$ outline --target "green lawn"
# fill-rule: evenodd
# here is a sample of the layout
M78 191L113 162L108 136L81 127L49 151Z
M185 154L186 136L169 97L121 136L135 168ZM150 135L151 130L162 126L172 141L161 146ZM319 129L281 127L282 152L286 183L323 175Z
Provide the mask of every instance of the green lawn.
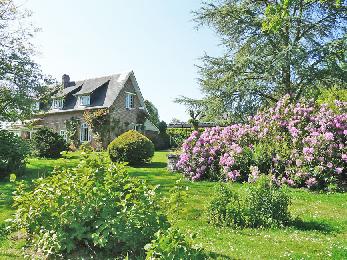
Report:
M253 229L233 230L229 228L214 227L208 224L206 219L205 210L213 193L216 183L206 182L199 182L195 183L185 182L189 189L187 203L177 221L173 224L178 226L188 235L194 232L197 236L195 242L201 245L207 252L224 259L232 258L243 259L274 259L281 258L304 259L347 259L347 194L322 194L310 192L303 190L290 190L293 200L291 211L294 216L300 217L302 221L293 226L282 229L270 229L265 230ZM145 168L129 168L129 174L146 180L154 185L160 185L158 192L161 197L167 196L169 191L181 175L166 172L166 152L156 152L153 162ZM71 153L68 160L51 160L33 159L29 160L26 174L20 178L28 181L35 178L44 176L50 173L54 166L59 165L73 166L78 163L80 156L76 153ZM7 259L22 258L21 251L24 241L14 235L0 239L0 259ZM7 181L0 181L0 227L4 224L4 220L11 216L14 211L11 207L11 196L14 186ZM234 184L235 189L239 189L241 184Z

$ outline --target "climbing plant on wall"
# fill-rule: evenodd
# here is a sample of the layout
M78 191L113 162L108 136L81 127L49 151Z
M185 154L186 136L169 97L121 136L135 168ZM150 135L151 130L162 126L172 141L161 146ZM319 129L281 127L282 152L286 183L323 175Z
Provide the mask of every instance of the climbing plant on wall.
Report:
M67 134L68 142L75 147L77 147L79 144L78 127L79 129L80 123L80 119L76 117L71 117L70 119L65 121L65 123Z
M141 129L144 130L144 124L148 116L148 114L143 110L139 110L136 115L136 124L140 124L141 125Z
M110 132L112 128L111 123L111 119L110 115L109 110L105 108L105 109L90 110L86 110L83 115L85 121L89 126L92 129L93 135L94 140L98 143L104 147L109 143L110 136Z

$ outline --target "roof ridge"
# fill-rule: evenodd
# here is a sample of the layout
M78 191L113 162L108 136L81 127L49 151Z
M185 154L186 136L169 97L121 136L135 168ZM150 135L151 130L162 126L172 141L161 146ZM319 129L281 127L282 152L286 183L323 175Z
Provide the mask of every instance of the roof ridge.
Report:
M100 76L91 78L83 79L76 80L72 80L72 82L81 82L89 80L94 80L103 78L116 76L119 75L128 74L134 71L132 70L128 70L118 73L116 73L108 75Z

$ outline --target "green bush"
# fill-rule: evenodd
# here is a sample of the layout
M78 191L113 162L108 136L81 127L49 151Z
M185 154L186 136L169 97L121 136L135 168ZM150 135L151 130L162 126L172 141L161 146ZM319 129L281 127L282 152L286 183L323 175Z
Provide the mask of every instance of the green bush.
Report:
M185 140L190 137L190 136L194 130L193 128L169 128L166 130L167 134L171 137L171 144L170 142L171 147L181 147ZM204 130L204 128L199 128L199 132L202 133Z
M149 162L154 154L154 146L152 142L146 137L140 133L134 130L131 130L124 133L111 142L108 147L108 150L110 157L113 162L120 162L122 161L127 162L131 165L136 165Z
M335 87L331 87L333 88L324 89L326 88L321 88L320 91L319 96L318 96L316 101L318 105L326 104L331 109L335 111L338 111L338 108L336 104L336 100L338 100L342 102L347 102L347 90Z
M151 243L146 245L145 248L147 252L146 255L146 259L150 260L159 259L169 260L182 259L199 260L203 259L207 259L207 257L204 253L200 247L194 247L191 242L186 239L180 232L178 229L170 228L165 231L157 231L155 239Z
M288 224L291 218L288 208L290 204L290 198L285 189L274 185L267 176L262 176L256 183L250 184L249 188L242 193L233 191L230 187L225 184L219 186L217 194L210 203L208 211L210 223L218 225L229 226L239 228L251 227L252 228L258 228L279 227Z
M165 121L161 121L157 124L159 125L157 126L161 134L163 134L167 132L167 125Z
M67 144L63 138L57 133L53 132L54 131L46 127L42 128L38 129L36 133L33 135L32 142L33 148L35 152L35 156L36 155L40 157L53 158L58 158L61 156L60 152L68 150Z
M79 150L86 153L90 153L94 151L94 149L90 142L86 142L82 143L79 147Z
M155 150L165 150L169 148L170 146L170 136L166 133L159 133L161 134L150 135L146 135L152 142L154 144Z
M28 155L30 151L29 146L24 140L12 133L4 130L0 130L0 177L6 174L13 172L19 172L25 168L25 163L24 158Z
M84 158L76 168L56 168L52 176L35 180L32 188L28 189L23 182L18 185L14 201L17 208L16 215L12 221L13 227L17 230L25 230L34 250L46 256L60 254L61 257L76 250L102 253L114 256L124 255L128 253L132 255L144 255L144 246L154 238L154 234L161 228L168 228L167 219L159 213L154 190L148 187L145 182L136 178L129 177L123 164L114 164L99 154L94 154Z
M170 137L170 146L173 147L181 147L183 143L191 134L194 130L195 129L185 128L168 128L166 132Z

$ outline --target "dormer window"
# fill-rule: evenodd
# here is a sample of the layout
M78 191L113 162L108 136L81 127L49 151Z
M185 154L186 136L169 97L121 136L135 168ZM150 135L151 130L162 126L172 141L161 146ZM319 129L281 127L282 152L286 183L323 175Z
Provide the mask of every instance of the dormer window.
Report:
M62 109L63 107L64 100L62 99L53 99L52 108L55 109Z
M79 96L79 105L82 106L89 106L90 104L90 96L88 95L84 95L86 96Z
M126 92L126 95L125 106L127 109L131 109L134 108L134 98L135 94L133 93Z

